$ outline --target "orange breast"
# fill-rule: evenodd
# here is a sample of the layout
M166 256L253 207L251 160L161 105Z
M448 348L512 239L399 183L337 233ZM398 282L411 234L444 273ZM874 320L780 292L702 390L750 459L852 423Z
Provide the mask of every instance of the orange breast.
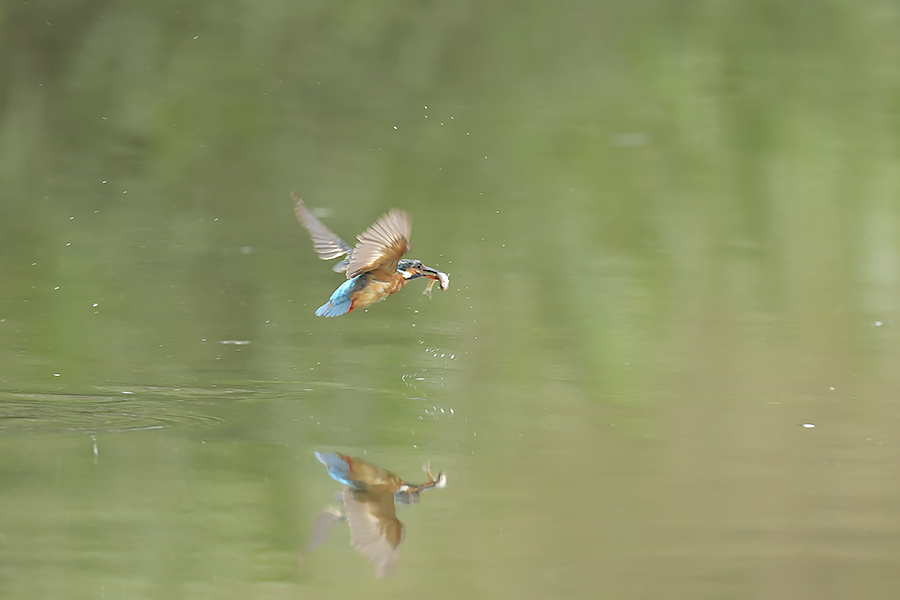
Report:
M383 300L390 295L400 290L405 284L407 280L398 274L389 281L384 281L374 278L370 273L369 278L366 284L362 289L355 293L352 299L352 308L355 309L366 307L376 302Z

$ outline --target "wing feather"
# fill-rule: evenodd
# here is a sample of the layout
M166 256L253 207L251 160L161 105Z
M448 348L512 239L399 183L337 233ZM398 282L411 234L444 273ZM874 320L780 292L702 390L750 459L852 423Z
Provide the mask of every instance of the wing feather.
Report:
M345 518L341 510L335 507L328 507L321 512L317 517L314 523L309 540L302 553L303 555L307 554L320 545L328 536L333 528Z
M379 486L379 488L363 491L345 488L343 492L344 510L351 530L351 545L373 564L377 578L390 574L399 555L400 544L404 536L403 525L396 517L393 500L393 494L387 487Z
M352 277L364 272L382 270L389 274L395 273L399 259L410 250L411 224L411 216L407 212L392 208L388 213L382 216L363 233L357 236L358 242L350 255L350 260L347 270L347 278Z
M315 251L322 260L329 260L351 254L353 250L346 242L334 233L317 218L306 206L298 194L292 192L292 197L295 201L295 212L298 219L308 231L312 239ZM343 262L335 266L336 271L344 264Z

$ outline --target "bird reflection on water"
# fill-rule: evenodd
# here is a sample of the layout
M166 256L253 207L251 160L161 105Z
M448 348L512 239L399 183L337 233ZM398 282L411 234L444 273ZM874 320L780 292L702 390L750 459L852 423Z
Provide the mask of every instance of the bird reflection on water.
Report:
M336 453L315 452L316 458L325 465L331 477L347 486L339 496L344 508L328 507L316 518L309 541L301 554L300 559L324 541L334 526L346 518L350 527L352 546L373 564L377 578L390 574L399 555L399 547L404 538L404 526L396 517L395 504L418 504L421 491L432 488L442 488L446 486L446 476L442 471L434 478L427 463L424 468L428 481L422 484L410 484L388 471L359 459Z

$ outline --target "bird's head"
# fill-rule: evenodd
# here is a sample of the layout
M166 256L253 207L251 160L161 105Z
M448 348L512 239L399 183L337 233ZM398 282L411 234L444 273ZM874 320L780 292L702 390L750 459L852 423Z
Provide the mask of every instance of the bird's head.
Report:
M398 263L397 270L406 280L410 280L421 277L424 277L438 281L442 290L446 290L449 281L446 274L425 265L420 260L414 259L401 259Z

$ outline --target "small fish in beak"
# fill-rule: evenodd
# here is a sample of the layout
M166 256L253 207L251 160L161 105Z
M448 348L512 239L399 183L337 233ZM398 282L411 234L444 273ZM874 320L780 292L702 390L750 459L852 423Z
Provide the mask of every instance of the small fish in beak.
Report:
M433 286L438 282L441 291L446 291L449 286L449 279L448 275L435 269L428 268L428 272L423 274L431 279L423 293L431 299L432 295L431 294Z

